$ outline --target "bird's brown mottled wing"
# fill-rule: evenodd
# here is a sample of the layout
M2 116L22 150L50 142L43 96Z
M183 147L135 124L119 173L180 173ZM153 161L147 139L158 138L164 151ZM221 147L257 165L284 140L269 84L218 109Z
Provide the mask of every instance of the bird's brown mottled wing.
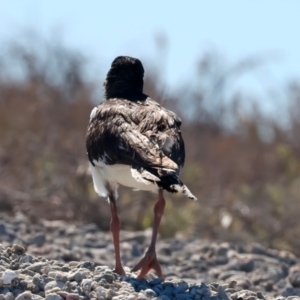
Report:
M180 131L180 127L181 121L174 113L163 108L154 101L149 99L139 103L121 99L114 99L106 100L93 111L89 125L86 138L86 144L89 157L92 164L94 160L101 160L108 164L124 164L136 167L151 168L155 167L169 169L176 171L182 167L184 162L184 146Z

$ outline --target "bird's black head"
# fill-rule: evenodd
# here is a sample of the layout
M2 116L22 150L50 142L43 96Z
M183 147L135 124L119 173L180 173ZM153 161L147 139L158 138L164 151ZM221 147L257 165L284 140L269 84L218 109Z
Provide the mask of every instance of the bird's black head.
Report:
M106 80L104 84L105 88L105 93L106 99L117 98L123 98L131 100L143 100L138 98L143 97L143 83L144 69L142 64L140 60L127 56L119 56L115 58L107 75Z

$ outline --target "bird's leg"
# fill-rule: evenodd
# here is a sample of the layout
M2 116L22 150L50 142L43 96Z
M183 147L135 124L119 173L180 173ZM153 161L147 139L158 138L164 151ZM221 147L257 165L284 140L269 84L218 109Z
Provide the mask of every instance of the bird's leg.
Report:
M120 222L117 210L116 202L114 197L110 197L110 204L111 216L110 229L112 233L113 240L115 252L115 267L114 272L120 275L126 275L122 265L120 254L120 241L119 236L121 225L120 227Z
M164 278L160 265L158 262L156 255L156 242L158 231L159 226L164 212L165 204L165 200L163 196L163 192L160 188L159 193L159 198L154 207L154 219L152 235L151 242L147 251L142 259L132 270L134 272L140 269L141 269L141 271L138 276L138 278L142 278L143 277L152 269L154 270L159 277Z

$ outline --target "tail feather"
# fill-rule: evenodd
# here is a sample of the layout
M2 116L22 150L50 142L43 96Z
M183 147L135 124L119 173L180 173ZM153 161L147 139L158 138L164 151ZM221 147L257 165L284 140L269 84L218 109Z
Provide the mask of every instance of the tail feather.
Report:
M174 193L180 193L191 199L196 201L197 199L191 192L188 188L180 179L177 174L172 170L163 169L147 168L149 169L137 170L142 178L145 180L151 181L153 183L157 184L158 187L169 192ZM155 181L152 177L156 178L156 180Z
M183 194L190 199L194 200L194 201L198 200L191 192L186 185L184 185L181 181L181 184L175 184L170 186L170 189L175 192L178 192Z

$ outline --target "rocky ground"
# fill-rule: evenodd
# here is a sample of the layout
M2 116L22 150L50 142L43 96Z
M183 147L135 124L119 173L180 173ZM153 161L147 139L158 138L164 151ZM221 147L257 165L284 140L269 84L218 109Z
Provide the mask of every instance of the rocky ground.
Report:
M235 299L300 299L300 260L289 252L267 249L258 244L243 246L227 243L220 243L181 236L171 239L158 241L157 253L166 277L164 283L152 273L147 278L138 280L130 270L143 254L150 240L151 231L135 232L122 232L121 237L122 259L126 268L127 276L121 278L112 272L114 253L110 233L100 231L95 224L70 224L60 221L40 221L33 225L25 216L19 215L13 218L2 217L0 223L0 299L10 300L43 299L51 300L102 299L124 300L143 299L181 300L196 299Z

